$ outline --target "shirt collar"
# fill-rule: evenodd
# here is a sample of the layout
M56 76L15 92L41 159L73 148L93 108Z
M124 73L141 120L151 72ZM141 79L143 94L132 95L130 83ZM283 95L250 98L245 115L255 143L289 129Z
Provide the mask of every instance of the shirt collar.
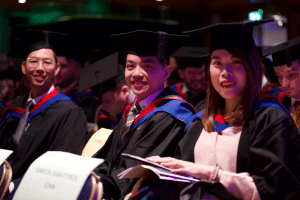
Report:
M161 90L159 90L156 92L150 95L141 101L140 100L139 104L142 109L140 110L142 111L147 108L150 104L163 90L162 88Z
M291 98L292 105L291 103L292 106L294 103L294 102L299 101L300 101L300 98Z
M189 90L187 86L186 86L185 82L183 82L182 87L182 91L185 95Z
M38 103L45 95L51 92L55 89L54 85L52 85L49 90L45 93L33 99L32 96L32 94L30 90L29 96L27 102L31 100L32 100L34 104Z

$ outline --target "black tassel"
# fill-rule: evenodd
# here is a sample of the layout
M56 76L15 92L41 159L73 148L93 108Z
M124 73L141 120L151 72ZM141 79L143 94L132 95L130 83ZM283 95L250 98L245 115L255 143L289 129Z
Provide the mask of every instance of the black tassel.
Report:
M157 54L156 56L159 63L163 65L165 61L165 60L168 56L167 49L167 43L168 37L167 33L163 32L158 32L159 36L158 34L158 45Z
M286 42L284 46L285 46L285 49L284 48L286 61L288 67L292 66L291 65L291 58L289 50L289 48L286 48L289 44L289 42Z

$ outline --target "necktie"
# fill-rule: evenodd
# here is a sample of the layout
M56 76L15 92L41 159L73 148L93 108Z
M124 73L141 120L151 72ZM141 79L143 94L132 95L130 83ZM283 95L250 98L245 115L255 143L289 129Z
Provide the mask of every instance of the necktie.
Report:
M140 108L139 104L133 104L133 105L129 110L126 117L125 121L121 129L120 134L122 135L121 140L123 140L123 139L126 134L130 129L130 127L132 124L136 116L139 112L141 110L141 106Z
M121 136L121 140L118 141L115 152L115 156L117 156L119 153L122 147L127 144L131 137L131 134L126 134L128 133L133 122L136 116L139 112L141 109L141 107L137 104L133 104L133 105L129 110L126 116L125 122L124 123L122 127L120 132Z
M294 111L292 115L292 117L298 129L299 129L300 125L300 101L296 101L295 103L294 101L293 108L294 106Z
M13 137L13 143L16 147L19 143L19 141L21 137L25 130L26 125L27 125L29 113L30 113L30 110L34 104L32 100L28 101L27 104L26 109L24 114L21 118L18 125L15 133Z

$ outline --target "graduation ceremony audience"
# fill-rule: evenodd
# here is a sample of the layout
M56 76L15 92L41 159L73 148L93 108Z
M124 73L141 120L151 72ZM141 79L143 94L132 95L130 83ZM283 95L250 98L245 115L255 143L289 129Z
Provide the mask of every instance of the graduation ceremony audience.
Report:
M261 20L230 23L220 23L190 31L186 31L179 35L160 31L140 30L111 35L107 38L111 46L91 51L84 57L83 52L75 47L76 42L70 42L70 36L62 33L29 29L24 32L7 56L22 60L21 69L23 77L19 77L11 68L0 73L0 148L14 151L6 160L6 166L0 164L0 199L13 199L26 171L35 160L47 151L60 151L85 156L82 152L90 138L100 133L99 129L106 128L111 130L104 139L105 143L95 150L92 157L105 160L92 171L93 179L103 184L103 199L149 200L154 199L182 199L186 200L207 199L295 200L300 199L300 102L300 37L265 49L258 48L253 37L254 26L268 23L273 20ZM119 178L120 173L139 164L136 160L125 157L123 153L141 157L167 168L174 174L183 175L200 180L192 183L162 180L150 173L137 178ZM77 198L81 200L98 198L90 196L95 191L90 174ZM209 47L183 45L193 36L202 37L203 32L210 34ZM2 188L5 169L11 167L12 171L10 188ZM17 90L16 78L27 84ZM110 56L118 52L118 58Z
M189 126L184 137L178 145L175 158L154 156L148 159L171 169L173 173L185 174L203 180L213 181L212 185L207 187L199 182L181 188L175 182L171 183L167 181L156 181L143 184L139 191L134 194L131 199L163 199L171 196L178 200L180 195L186 199L298 199L300 195L300 150L299 146L300 137L296 127L288 112L276 99L268 95L259 95L261 83L261 73L260 59L252 37L253 24L249 23L223 24L186 32L190 34L196 34L206 31L211 32L210 46L211 50L208 74L207 102L204 110L196 114L194 120ZM227 190L216 190L212 189L218 184L222 186ZM184 192L180 193L180 189Z

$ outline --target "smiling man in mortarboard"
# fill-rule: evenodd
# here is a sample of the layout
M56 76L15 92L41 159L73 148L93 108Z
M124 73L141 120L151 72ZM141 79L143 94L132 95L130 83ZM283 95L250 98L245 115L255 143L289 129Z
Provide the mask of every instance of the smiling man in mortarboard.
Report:
M0 148L13 150L14 152L8 159L13 171L13 179L19 178L24 174L31 163L38 157L47 151L64 151L77 154L81 154L88 137L86 126L86 120L82 109L77 106L70 98L64 95L55 88L52 82L55 75L59 72L60 68L55 51L57 47L57 42L63 40L65 35L52 32L33 30L27 30L21 37L8 55L10 57L23 59L22 66L22 71L30 81L31 90L29 94L18 98L12 101L3 113L0 122Z
M125 72L125 79L128 85L136 96L136 100L130 105L126 107L122 118L111 134L104 146L94 155L94 157L105 158L105 162L95 169L95 172L100 175L104 188L105 198L109 198L118 199L131 191L135 179L118 179L117 174L128 168L137 165L136 161L121 157L121 153L126 153L142 157L146 157L154 155L165 156L173 156L174 154L176 145L183 136L183 132L186 125L187 119L195 113L193 106L189 104L170 90L170 88L164 88L164 81L168 78L172 71L171 67L167 64L168 54L167 44L184 39L184 36L173 35L162 32L140 31L135 31L127 33L112 36L115 38L119 38L129 43L127 54Z
M179 76L183 81L178 83L171 86L171 88L174 92L183 97L186 101L190 103L196 108L197 112L201 111L205 106L206 89L207 87L205 79L205 69L206 59L209 54L209 48L205 48L189 46L182 46L179 50L175 52L172 56L179 58L179 67L178 72Z

